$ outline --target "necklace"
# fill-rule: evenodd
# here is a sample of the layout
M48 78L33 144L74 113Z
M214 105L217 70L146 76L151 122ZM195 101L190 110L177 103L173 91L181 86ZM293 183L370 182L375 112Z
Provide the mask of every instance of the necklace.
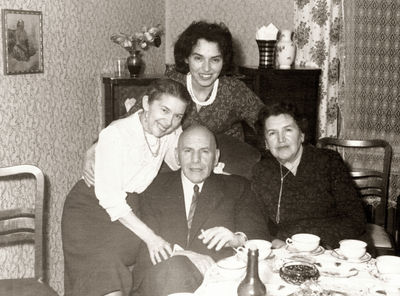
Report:
M283 176L282 165L281 163L280 166L280 186L278 202L277 211L276 219L276 223L279 224L280 220L280 208L282 195L283 187L283 183L284 179L291 171L292 170L288 170Z
M160 147L160 139L158 138L156 138L156 142L152 145L150 144L148 138L147 139L147 134L144 130L144 135L145 141L153 157L157 157L159 153ZM156 146L155 151L153 151L152 146Z
M160 147L160 138L156 137L153 138L156 138L156 141L151 145L149 141L147 136L148 134L145 130L145 129L142 123L142 127L145 141L149 150L151 153L153 157L157 157L159 153ZM145 114L143 114L144 120L147 121ZM152 146L156 146L155 151L153 151Z
M196 104L196 105L203 106L207 106L212 104L215 100L218 88L219 80L218 78L215 82L214 82L212 91L209 99L205 101L199 101L196 97L193 91L192 86L192 76L190 72L187 75L186 79L187 89L192 99Z

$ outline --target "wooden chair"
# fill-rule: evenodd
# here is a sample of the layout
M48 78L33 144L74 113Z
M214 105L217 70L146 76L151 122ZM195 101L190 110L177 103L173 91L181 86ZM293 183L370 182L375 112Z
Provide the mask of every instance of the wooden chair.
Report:
M31 165L20 165L0 168L0 180L7 182L16 179L17 175L32 175L36 181L36 191L34 208L25 207L5 210L0 210L0 246L30 243L34 243L34 278L27 278L5 279L0 280L0 295L21 296L51 296L57 296L58 294L44 282L44 260L43 235L44 231L43 226L43 220L44 184L44 175L40 169Z
M378 208L380 208L383 218L383 222L378 222L376 213L377 209L373 206L369 204L365 204L367 216L367 230L371 236L378 255L389 254L395 254L396 250L396 246L394 242L395 231L393 229L395 223L388 223L388 218L389 214L388 207L388 193L390 169L392 153L392 146L386 141L377 139L371 140L351 140L332 138L322 138L318 140L318 146L322 148L328 148L336 150L341 153L346 162L346 155L366 155L366 149L370 149L376 153L379 149L379 156L377 159L382 159L382 164L381 169L374 169L362 167L360 168L353 163L348 163L350 172L363 200L367 198L377 198L380 200Z

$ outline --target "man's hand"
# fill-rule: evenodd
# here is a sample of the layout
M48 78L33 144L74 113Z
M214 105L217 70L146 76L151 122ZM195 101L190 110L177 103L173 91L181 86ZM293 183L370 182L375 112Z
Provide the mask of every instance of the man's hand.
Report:
M83 177L85 182L88 187L94 186L95 182L95 176L94 172L95 166L95 148L97 144L98 143L95 143L87 150L85 156L84 160L83 173Z
M186 250L181 250L175 252L174 256L179 255L185 256L188 257L201 273L204 276L207 270L215 263L213 259L210 256L204 255L190 251Z
M211 249L215 247L215 250L218 251L226 246L234 248L244 245L244 239L242 235L235 234L227 228L223 227L214 227L203 231L202 229L202 234L199 235L198 238L201 239L204 244L206 244L208 249Z
M153 266L154 265L160 262L169 258L172 254L172 249L169 243L160 237L156 235L149 241L146 241L146 243Z

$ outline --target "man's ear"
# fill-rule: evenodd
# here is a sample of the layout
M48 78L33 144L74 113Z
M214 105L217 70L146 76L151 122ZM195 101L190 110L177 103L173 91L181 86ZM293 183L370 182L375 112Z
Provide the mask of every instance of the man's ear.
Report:
M188 58L185 58L184 61L187 65L189 62L188 63Z
M144 95L142 98L142 105L144 110L146 111L150 110L149 109L148 95Z
M265 145L265 149L268 150L269 150L269 146L267 140L264 140Z
M177 146L174 150L174 153L177 164L180 166L179 153Z
M220 155L220 150L218 149L216 149L215 155L214 166L218 166L217 165L219 161Z
M301 143L304 143L305 137L305 133L302 132L301 135Z

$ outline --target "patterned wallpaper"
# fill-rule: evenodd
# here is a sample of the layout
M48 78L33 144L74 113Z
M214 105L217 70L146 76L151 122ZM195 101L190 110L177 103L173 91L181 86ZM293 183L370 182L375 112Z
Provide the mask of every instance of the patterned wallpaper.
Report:
M294 7L293 0L248 0L244 1L240 0L193 0L189 1L175 0L165 0L167 4L166 9L166 63L173 63L173 46L179 34L194 20L203 20L220 22L224 22L229 28L235 41L236 61L238 65L258 65L259 60L258 50L255 38L256 31L263 25L273 24L280 29L294 29Z
M172 45L176 37L192 20L201 19L224 21L230 28L235 38L241 44L240 48L242 64L258 64L258 54L254 38L256 29L260 26L272 22L279 28L293 28L293 9L291 0L250 0L246 1L234 0L206 0L202 1L152 0L145 1L123 0L114 1L100 0L80 1L76 0L62 1L40 0L0 0L0 8L43 11L44 73L40 74L6 76L0 72L0 165L4 166L24 163L38 165L47 176L48 193L47 228L47 270L51 286L63 295L63 259L60 229L62 207L67 193L80 176L84 153L97 136L103 122L101 74L113 71L113 60L118 57L126 57L128 53L108 39L113 32L135 33L143 25L164 24L167 32L163 39L165 48L152 48L143 54L146 65L146 73L159 73L164 71L164 62L172 62ZM17 266L12 267L9 258L15 258L16 251L14 247L0 250L0 279L12 275L30 275L34 272L25 268L26 264L33 261L31 248L23 248L24 255L19 258ZM0 183L0 208L11 208L17 201L11 198L11 190L4 183ZM16 194L31 192L32 187L23 181ZM3 69L3 58L0 54L0 69Z
M134 33L143 25L164 24L165 6L164 0L153 0L143 1L121 0L116 1L100 0L81 1L77 0L62 1L42 0L0 0L0 7L10 9L38 10L43 12L44 42L44 74L4 76L3 71L3 56L0 54L0 165L4 166L25 163L34 164L41 168L47 176L49 197L48 213L47 267L51 286L63 295L63 260L60 230L61 214L65 196L80 176L84 152L97 136L102 123L102 91L101 74L112 70L113 59L117 57L127 57L127 52L109 40L110 35L115 32ZM16 267L12 267L8 259L15 256L15 247L0 251L0 279L10 275L32 274L32 270L26 270L25 264L33 261L29 247L24 250L24 254ZM164 48L151 48L144 56L149 74L164 71ZM10 208L14 203L10 190L0 183L0 208ZM20 187L16 193L25 191L24 187Z

